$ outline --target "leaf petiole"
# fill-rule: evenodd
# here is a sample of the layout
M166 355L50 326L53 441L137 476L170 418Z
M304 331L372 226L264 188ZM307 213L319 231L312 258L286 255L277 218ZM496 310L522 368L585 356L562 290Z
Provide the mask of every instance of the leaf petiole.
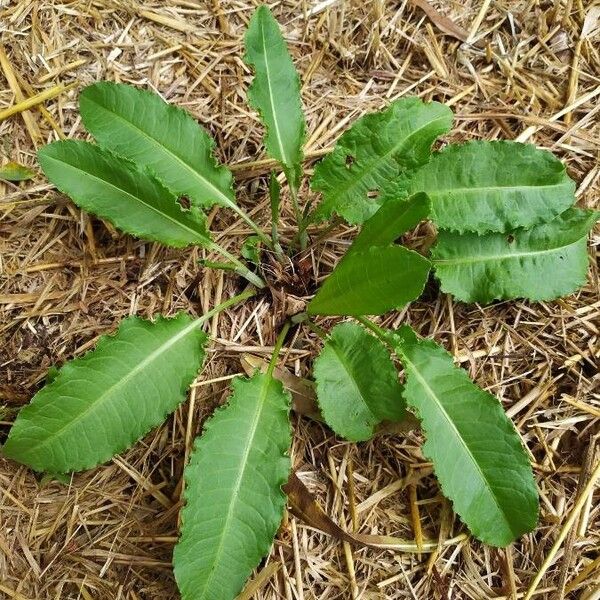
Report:
M288 319L283 327L278 336L275 344L270 362L266 373L269 378L271 378L281 351L284 342L291 325L291 323Z
M280 185L276 177L274 172L271 172L269 183L269 190L271 213L271 220L272 226L271 230L272 246L278 258L283 262L284 255L283 250L279 241L279 236L278 227L280 212Z
M233 202L227 206L237 213L255 233L261 240L269 249L276 250L274 244L271 240L249 216L241 207Z
M254 273L243 263L236 257L216 243L212 241L204 246L208 249L214 251L220 254L228 260L230 264L230 267L220 267L223 268L228 268L236 272L258 288L264 288L266 284L259 276Z
M248 299L256 294L256 290L252 287L248 286L243 292L232 297L216 306L198 318L194 321L195 325L200 326L217 314L232 306Z
M237 266L232 263L223 262L219 261L213 261L206 259L201 259L199 262L202 266L213 269L225 270L232 271L236 270Z
M356 316L355 319L364 326L371 331L384 343L393 347L391 340L391 336L390 332L382 328L378 325L366 317L362 316Z

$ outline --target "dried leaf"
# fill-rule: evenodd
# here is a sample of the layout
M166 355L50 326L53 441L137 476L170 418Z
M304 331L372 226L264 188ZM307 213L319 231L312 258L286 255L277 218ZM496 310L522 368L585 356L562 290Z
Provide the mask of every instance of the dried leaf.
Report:
M288 502L292 514L306 523L324 533L342 541L348 542L354 545L397 550L404 552L423 553L436 551L439 544L437 540L425 540L419 549L416 542L390 536L364 534L347 532L334 522L322 509L315 498L296 474L292 473L288 482L283 488L288 497ZM467 537L463 535L448 541L444 544L455 543ZM405 479L405 485L413 481L410 476Z
M600 25L600 6L592 6L588 11L585 17L581 33L581 39L586 39L598 33L598 29Z
M285 368L275 367L273 374L274 378L280 380L292 396L292 410L298 414L320 422L324 422L317 405L315 385L312 381L295 375ZM406 413L404 420L400 422L392 422L384 421L377 428L375 435L394 435L408 432L419 427L419 421L411 413ZM269 363L262 358L246 353L241 356L240 362L246 374L250 377L257 369L265 373Z
M439 12L425 0L411 0L411 3L422 10L433 23L443 32L463 42L467 40L469 33L453 21Z
M10 162L0 168L0 180L15 182L30 180L35 176L35 172L28 168L15 162Z

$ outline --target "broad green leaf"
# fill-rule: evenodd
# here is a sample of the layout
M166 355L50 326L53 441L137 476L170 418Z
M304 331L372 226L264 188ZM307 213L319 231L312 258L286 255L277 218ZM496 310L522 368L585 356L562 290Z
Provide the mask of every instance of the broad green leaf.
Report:
M436 102L425 103L418 98L405 98L396 101L383 111L365 115L340 137L334 150L317 165L311 183L312 190L323 193L322 202L313 215L315 220L328 219L334 211L352 224L363 223L375 213L381 204L379 195L385 187L407 169L413 169L425 163L429 158L431 146L438 137L451 129L452 113L449 108Z
M249 104L258 111L266 128L265 145L268 154L280 162L293 186L298 188L302 170L303 145L306 125L302 109L300 93L300 81L277 23L266 4L258 7L250 21L245 38L245 62L253 68L255 75L253 82L248 91Z
M182 511L181 538L174 551L174 565L175 575L183 600L233 600L254 568L268 552L281 521L285 506L285 495L280 487L287 482L290 471L290 460L287 453L291 440L289 417L290 398L281 383L268 374L255 373L250 379L236 378L233 383L233 393L227 406L218 410L205 424L203 434L198 438L189 464L185 470L185 506Z
M393 337L397 352L405 368L405 400L420 416L427 440L423 446L423 454L433 462L435 472L444 493L453 503L454 509L478 539L493 546L505 546L536 527L538 512L538 495L530 463L517 432L496 398L473 383L465 371L455 366L451 355L431 340L418 339L411 327L404 326Z
M412 229L420 222L428 217L430 210L430 201L425 193L417 193L407 199L396 197L383 204L370 219L366 221L348 252L364 251L373 246L386 246L394 242L403 234Z
M123 231L147 240L157 241L173 247L182 247L190 245L211 245L203 213L194 207L187 210L180 206L175 195L166 189L159 180L129 161L115 155L108 151L87 142L68 140L53 143L42 148L38 154L40 164L48 179L62 192L66 194L81 208L110 222Z
M80 96L80 111L84 124L100 145L126 157L139 164L149 167L176 196L187 196L192 204L201 208L208 208L215 204L235 208L232 174L226 166L218 164L214 156L214 141L189 113L166 102L157 94L125 84L106 82L99 82L85 88Z
M548 151L538 150L535 146L506 141L474 141L468 143L449 146L441 152L433 155L432 160L415 172L405 185L408 193L423 191L429 195L432 203L432 220L441 228L460 232L471 231L481 233L492 231L503 232L522 227L528 227L551 220L575 203L575 183L568 176L564 165Z
M382 314L390 310L399 308L416 299L422 292L426 283L431 264L428 260L415 252L400 246L373 247L363 251L349 253L344 257L325 281L307 308L308 314L356 316Z
M354 323L343 323L335 326L327 338L321 352L314 362L313 371L317 386L317 399L325 422L338 434L352 441L368 440L374 435L376 426L385 420L394 422L402 420L405 415L405 405L397 371L386 348L381 341L367 332L360 326Z
M551 222L536 226L529 230L516 230L511 233L492 233L481 236L473 233L459 234L441 231L437 243L432 252L432 260L443 291L452 294L461 301L488 303L496 299L511 299L521 297L536 301L554 299L572 293L585 283L589 260L587 252L587 235L600 213L571 208Z
M0 167L0 180L15 182L25 181L32 179L35 175L34 171L16 162L10 162Z
M200 330L198 321L182 313L174 318L158 317L154 323L134 316L124 320L115 335L102 337L94 350L65 364L51 381L35 395L30 404L20 411L2 451L5 456L26 464L37 470L58 473L87 469L104 462L130 446L151 429L159 425L185 398L187 388L193 381L202 363L207 335Z

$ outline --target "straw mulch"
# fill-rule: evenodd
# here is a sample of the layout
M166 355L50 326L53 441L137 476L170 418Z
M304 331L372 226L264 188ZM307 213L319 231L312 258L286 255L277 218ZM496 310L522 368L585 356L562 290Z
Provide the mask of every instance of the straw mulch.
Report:
M261 144L262 126L244 101L250 75L242 60L242 35L256 0L166 0L136 3L129 0L0 0L1 63L0 111L47 89L52 97L39 106L0 122L1 160L17 160L39 171L31 182L0 185L1 288L0 293L0 436L5 436L17 412L42 384L49 367L83 353L125 316L187 311L198 315L242 286L234 277L199 267L200 250L175 251L132 239L81 213L40 175L34 150L57 137L83 137L77 106L78 89L101 78L127 82L158 90L166 100L186 108L215 135L220 159L235 167L239 201L268 228L266 175L271 167ZM423 298L385 323L407 322L450 348L475 380L501 399L531 453L542 501L539 528L503 551L465 539L441 546L432 556L346 546L291 517L284 523L269 558L256 573L253 598L275 600L374 598L454 599L519 598L531 587L535 598L600 598L600 509L592 494L581 495L599 458L595 448L600 412L599 375L600 287L596 236L590 247L591 266L587 285L576 294L552 303L509 302L485 307L459 304L439 293L433 281ZM304 102L310 133L306 148L308 169L352 121L398 97L412 94L449 103L457 113L451 140L505 138L534 142L560 155L577 183L579 205L599 208L600 72L598 5L588 0L369 0L284 0L272 3L302 75ZM227 397L228 380L242 371L239 358L246 350L267 358L285 311L297 310L312 289L315 277L326 274L355 232L340 225L315 242L300 271L270 275L286 279L288 295L262 296L213 319L209 325L215 340L189 400L163 426L107 465L74 476L65 484L36 475L27 468L0 458L0 598L17 599L167 600L178 597L169 562L177 533L183 464L206 416ZM293 450L295 468L332 518L346 528L413 539L420 526L424 538L444 541L464 532L421 455L419 431L356 445L340 441L322 426L297 417ZM320 345L311 333L300 329L287 344L286 365L300 375L308 375L311 355ZM212 228L230 250L237 251L248 230L225 211L212 213ZM431 239L431 230L424 225L408 242L419 248ZM283 234L294 233L291 211L286 204ZM54 85L74 85L55 96ZM569 521L579 498L580 511Z

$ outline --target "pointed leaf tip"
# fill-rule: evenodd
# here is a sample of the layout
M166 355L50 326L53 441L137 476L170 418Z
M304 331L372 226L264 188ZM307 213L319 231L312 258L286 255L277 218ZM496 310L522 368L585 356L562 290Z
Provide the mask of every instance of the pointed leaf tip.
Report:
M39 162L48 179L62 192L68 195L77 206L110 222L123 231L143 239L155 241L174 247L184 247L190 245L208 245L210 241L204 214L194 207L185 211L177 201L177 197L164 187L162 183L145 170L130 161L88 142L71 140L53 142L38 151Z
M127 448L154 427L159 425L185 398L188 386L192 383L202 363L207 336L189 316L182 313L173 318L159 317L153 322L136 317L125 318L115 335L102 337L94 350L65 364L49 383L36 394L30 404L21 409L2 450L5 456L26 464L39 471L62 473L87 469L104 462Z
M404 326L394 335L396 351L406 371L405 398L407 403L420 417L427 440L423 447L423 454L433 462L435 472L444 493L453 503L455 510L477 538L492 546L506 546L519 537L535 528L538 516L538 494L530 462L516 429L504 412L500 403L495 397L475 385L464 370L455 366L451 355L431 340L420 339L410 327Z
M251 18L245 38L245 62L254 69L254 79L248 91L249 104L258 111L266 128L265 145L268 154L282 164L292 185L297 189L301 178L303 153L302 147L305 139L306 129L300 94L300 80L277 22L266 5L261 5Z
M323 193L322 202L313 215L315 220L325 220L335 212L352 224L362 223L371 217L381 205L385 188L409 169L413 169L428 162L432 145L437 138L450 130L452 122L452 111L446 106L437 102L425 103L418 98L404 98L396 101L382 111L365 115L354 123L339 139L333 151L317 164L311 183L312 190Z

